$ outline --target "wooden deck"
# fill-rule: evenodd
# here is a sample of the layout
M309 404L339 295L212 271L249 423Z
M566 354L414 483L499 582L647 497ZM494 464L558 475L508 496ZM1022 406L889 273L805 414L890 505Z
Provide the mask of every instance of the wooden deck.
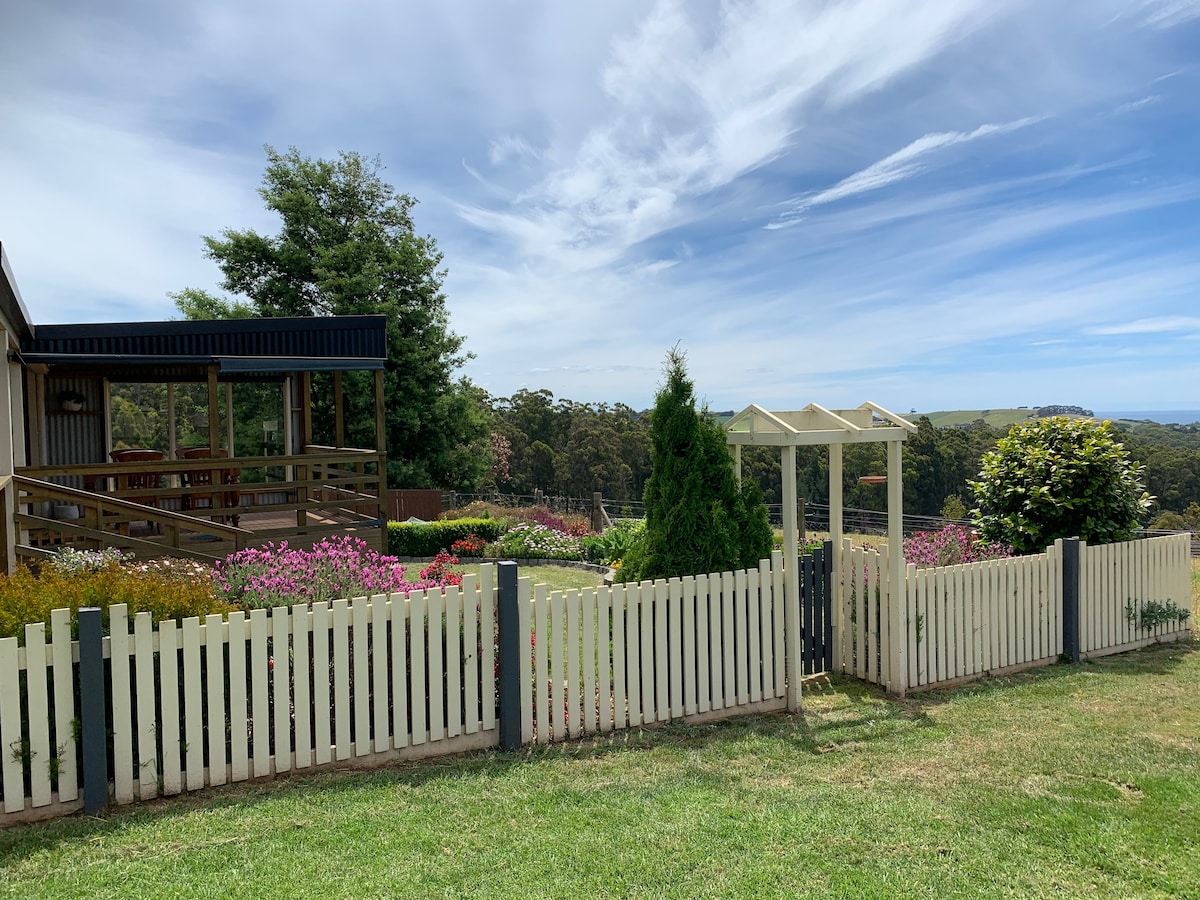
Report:
M332 535L355 535L377 550L386 550L386 533L379 494L378 455L372 452L313 448L305 456L221 459L219 469L209 460L23 469L13 477L17 503L16 527L21 531L16 552L27 557L39 557L65 546L88 549L116 546L137 557L174 556L212 560L244 548L287 540L289 546L306 547ZM287 475L280 481L249 483L239 480L244 470L269 468ZM211 481L186 477L192 470L211 475ZM62 482L85 483L91 490Z

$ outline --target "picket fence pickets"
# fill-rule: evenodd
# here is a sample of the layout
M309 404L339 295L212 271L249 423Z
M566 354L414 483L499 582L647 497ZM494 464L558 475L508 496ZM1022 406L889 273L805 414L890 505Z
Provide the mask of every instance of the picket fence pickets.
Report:
M1062 653L1062 632L1059 619L1061 607L1061 541L1042 554L923 569L908 565L906 573L907 633L910 688L967 680L1014 667L1052 661Z
M531 673L529 699L523 698L522 737L525 742L545 743L662 721L712 719L753 709L785 709L782 555L776 553L771 561L762 561L758 569L553 592L522 577L518 581L518 601L528 612L522 616L523 651L522 668Z
M1065 571L1071 557L1060 541L1039 555L903 572L903 584L890 585L888 552L844 543L836 571L802 560L788 576L780 552L753 569L561 592L516 577L516 622L518 718L498 723L498 578L493 564L443 591L355 598L153 623L149 612L130 616L123 604L111 606L109 635L104 638L112 801L119 804L326 766L363 765L498 746L502 731L527 743L545 743L671 720L698 721L789 707L789 673L831 668L899 693L950 684L1056 660L1064 651ZM72 812L83 806L78 660L70 610L55 610L50 623L25 626L23 647L14 636L0 641L0 825ZM1115 653L1186 635L1192 622L1173 618L1144 630L1139 618L1151 601L1190 610L1191 566L1188 535L1176 535L1079 549L1078 646L1082 657ZM827 590L841 601L827 609L811 607ZM892 674L893 654L907 659L904 672ZM788 647L793 620L798 644Z
M1061 539L1041 554L935 568L907 567L903 590L908 647L908 689L953 684L1021 668L1052 663L1064 652L1064 553ZM1080 541L1079 615L1078 624L1081 656L1093 657L1132 650L1159 641L1184 637L1192 625L1190 619L1174 620L1143 630L1138 618L1148 602L1172 602L1185 611L1191 608L1190 535L1179 534L1091 547ZM843 552L844 584L858 577L866 586L877 565L870 551L860 552L864 562L846 564ZM869 666L865 671L848 666L842 670L874 682L879 674ZM869 616L868 631L877 622ZM843 632L844 654L848 636ZM886 592L879 603L886 607ZM867 574L859 572L865 562Z
M1172 620L1144 630L1140 625L1140 616L1149 601L1171 602L1181 609L1191 610L1190 561L1190 540L1188 534L1177 534L1122 544L1090 546L1080 542L1081 655L1094 657L1136 649L1151 643L1184 635L1193 623L1189 620Z

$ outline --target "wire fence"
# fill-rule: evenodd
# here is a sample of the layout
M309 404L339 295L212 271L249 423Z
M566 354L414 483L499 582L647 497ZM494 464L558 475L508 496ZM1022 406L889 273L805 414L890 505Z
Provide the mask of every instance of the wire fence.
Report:
M530 495L495 493L465 494L446 490L442 495L443 509L460 509L477 500L508 508L543 506L554 512L593 516L593 499L550 496L540 492ZM885 536L888 531L888 515L886 511L843 507L843 532ZM970 520L956 520L943 517L906 514L902 516L902 533L907 536L921 532L937 532L950 525L974 526ZM610 522L626 519L640 519L645 517L645 504L639 500L617 500L601 498L605 519ZM829 504L803 501L802 528L804 532L829 532ZM768 517L772 525L782 525L783 504L767 503ZM1170 531L1138 529L1136 537L1156 537L1176 533ZM1200 559L1200 540L1192 539L1192 556Z

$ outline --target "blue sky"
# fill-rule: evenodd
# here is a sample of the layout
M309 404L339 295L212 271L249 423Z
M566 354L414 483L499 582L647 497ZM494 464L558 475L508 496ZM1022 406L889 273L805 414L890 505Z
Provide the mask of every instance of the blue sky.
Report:
M452 323L475 356L464 372L496 396L542 386L570 399L650 405L666 349L681 345L700 394L716 408L852 406L868 399L899 411L1071 403L1102 409L1200 408L1200 0L847 0L843 2L526 2L230 0L170 4L146 0L9 0L0 14L0 236L35 322L155 320L174 316L168 290L219 287L220 271L202 256L201 236L229 227L275 230L257 195L266 144L318 157L345 149L382 157L385 179L418 199L417 229L438 239L449 274L445 286Z

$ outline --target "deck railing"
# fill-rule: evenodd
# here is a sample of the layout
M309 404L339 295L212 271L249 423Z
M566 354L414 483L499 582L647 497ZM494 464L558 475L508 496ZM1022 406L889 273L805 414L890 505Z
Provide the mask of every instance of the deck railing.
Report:
M311 446L302 455L174 460L19 468L15 477L19 555L34 556L66 546L89 550L115 545L137 556L177 555L198 558L218 558L248 546L286 539L293 546L309 545L333 534L355 533L375 549L385 550L386 536L381 516L379 452Z

